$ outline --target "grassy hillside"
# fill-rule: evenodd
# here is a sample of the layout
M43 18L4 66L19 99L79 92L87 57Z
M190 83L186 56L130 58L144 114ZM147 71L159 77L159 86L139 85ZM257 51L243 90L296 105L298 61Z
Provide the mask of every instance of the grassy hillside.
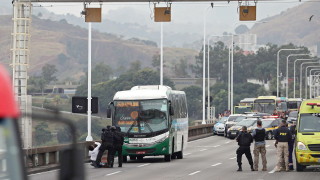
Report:
M63 20L59 21L43 20L33 16L31 32L31 51L30 66L29 70L31 74L35 74L41 71L42 66L48 63L56 65L58 70L58 78L62 80L68 77L78 80L85 73L87 65L87 30L80 27L69 24ZM152 57L160 52L159 48L153 43L142 41L124 40L114 35L110 34L93 31L92 36L92 59L93 65L102 62L109 65L115 69L121 66L128 67L131 62L140 61L143 67L152 65ZM10 16L0 16L0 62L9 65L10 63L10 54L12 21ZM165 72L171 73L171 67L181 59L185 59L191 63L195 62L194 58L198 51L188 49L172 48L166 47L164 50L164 60L167 68Z
M320 3L318 2L306 2L301 5L287 10L276 16L270 17L261 21L268 21L267 23L257 24L252 28L250 33L254 33L258 35L258 44L265 44L269 42L279 44L291 43L298 44L308 46L313 46L319 44L320 34L320 13L319 9ZM309 21L309 16L314 15L311 21Z

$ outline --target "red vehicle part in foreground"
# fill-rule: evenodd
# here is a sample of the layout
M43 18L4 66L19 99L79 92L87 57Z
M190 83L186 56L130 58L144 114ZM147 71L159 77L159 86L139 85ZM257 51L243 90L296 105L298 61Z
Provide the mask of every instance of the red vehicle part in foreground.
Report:
M19 116L19 110L16 102L14 96L11 81L9 76L7 72L2 65L1 67L0 65L0 117L14 118L18 118Z

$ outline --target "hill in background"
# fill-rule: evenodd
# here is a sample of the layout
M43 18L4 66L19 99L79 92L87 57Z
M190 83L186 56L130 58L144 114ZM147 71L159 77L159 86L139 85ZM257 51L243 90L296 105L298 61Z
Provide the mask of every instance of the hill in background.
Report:
M257 24L251 29L250 33L257 34L258 40L258 44L274 43L275 44L285 44L291 42L295 44L307 46L313 48L317 48L314 46L320 46L320 13L319 9L320 3L318 2L306 2L301 5L287 10L278 15L268 18L261 20L263 21L267 21L267 23ZM309 21L309 17L314 15L311 21Z
M31 75L39 73L44 65L48 63L56 65L58 72L58 79L63 80L67 78L71 78L78 81L85 73L87 68L87 59L88 33L86 29L69 24L65 20L55 21L40 19L34 16L32 21L31 36L31 54L29 71ZM114 35L106 33L101 33L97 31L93 31L92 36L92 58L93 66L100 62L110 65L114 70L120 67L124 70L129 67L132 62L141 61L142 67L151 66L153 57L159 55L160 50L155 42L141 40L137 38L126 40ZM11 16L0 16L0 62L9 66L11 54L10 48L11 44L11 35L12 23ZM165 72L170 76L174 76L170 69L182 59L190 63L194 63L197 51L189 49L175 48L164 48L164 59L166 66Z

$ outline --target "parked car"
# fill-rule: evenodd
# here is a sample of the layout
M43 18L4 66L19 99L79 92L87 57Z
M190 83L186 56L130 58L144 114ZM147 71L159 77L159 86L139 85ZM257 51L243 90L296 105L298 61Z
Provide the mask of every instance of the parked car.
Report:
M278 128L280 123L282 119L278 118L266 118L268 119L264 119L260 120L262 121L262 128L265 128L266 132L266 139L269 140L274 138L274 130ZM255 123L255 124L248 128L250 133L255 129L257 128L257 123Z
M229 116L225 124L225 127L224 136L227 137L227 132L229 128L233 126L237 123L241 121L246 118L246 115L242 114L233 114Z
M293 124L293 122L296 122L298 117L298 111L291 111L288 116L287 121L290 127L291 124Z
M225 124L228 118L229 117L224 117L220 118L220 120L214 125L213 130L214 136L215 134L218 135L224 135L225 128Z
M237 123L235 125L228 129L227 137L231 139L234 139L238 135L241 130L243 126L249 127L254 125L257 121L260 118L254 117L255 118L248 117Z

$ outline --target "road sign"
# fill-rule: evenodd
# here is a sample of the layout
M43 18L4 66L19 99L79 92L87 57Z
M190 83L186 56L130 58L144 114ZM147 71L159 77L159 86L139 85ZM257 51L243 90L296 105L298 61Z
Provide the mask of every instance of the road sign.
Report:
M73 97L72 98L72 113L82 113L86 114L88 110L88 106L87 97L79 97L75 96ZM92 105L91 110L93 115L94 114L98 113L98 98L96 97L92 97L91 103Z

